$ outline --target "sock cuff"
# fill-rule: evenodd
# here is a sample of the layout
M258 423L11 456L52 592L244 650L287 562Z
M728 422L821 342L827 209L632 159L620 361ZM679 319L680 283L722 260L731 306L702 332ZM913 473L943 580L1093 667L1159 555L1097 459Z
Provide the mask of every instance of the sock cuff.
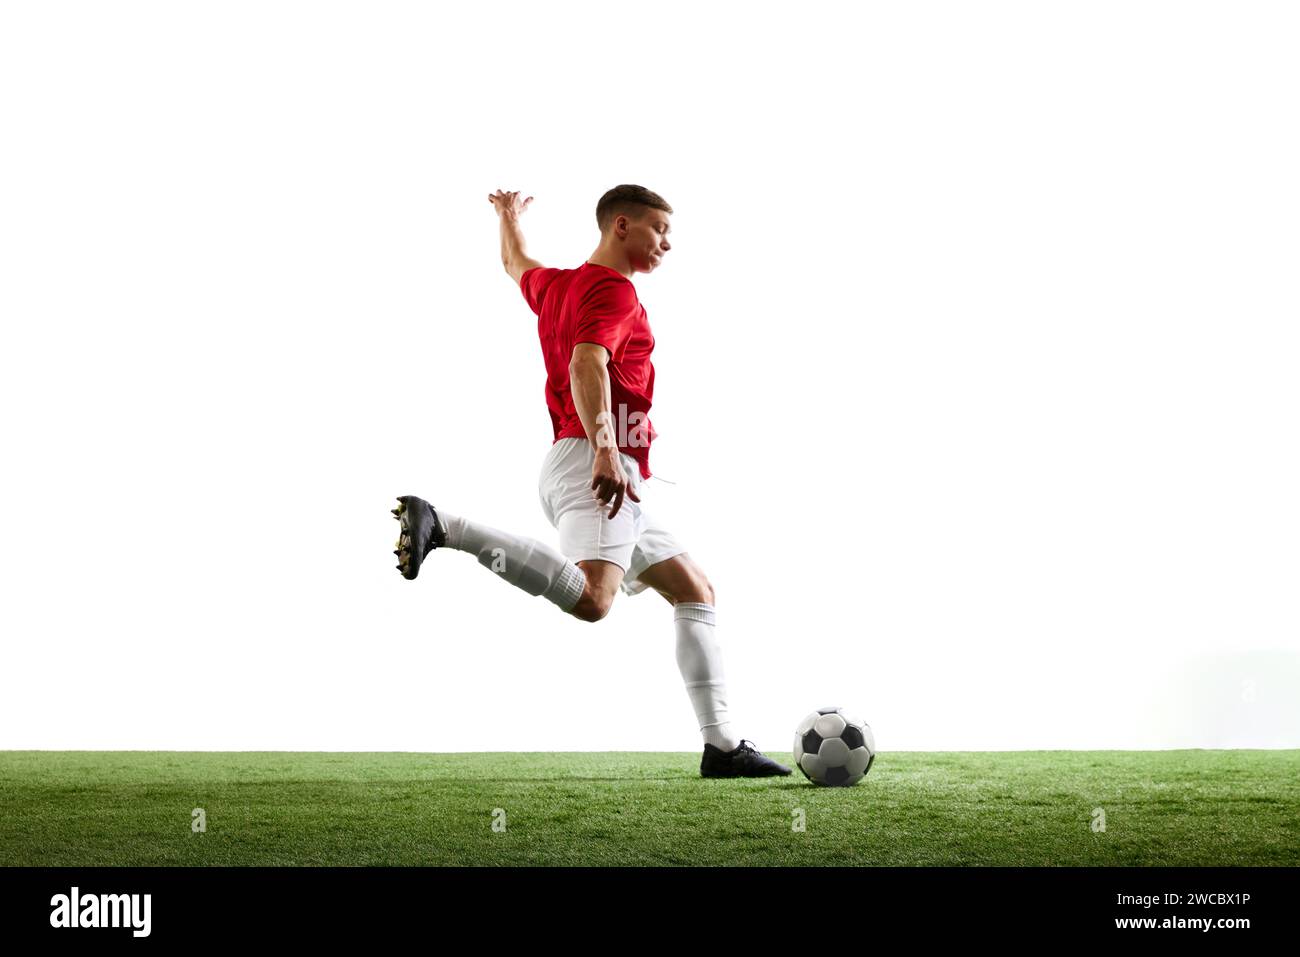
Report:
M586 576L582 569L571 561L564 566L557 581L552 585L545 596L567 613L571 611L581 597L585 588Z
M446 547L455 550L461 550L462 543L463 521L460 517L440 512L439 514L447 528Z
M711 625L715 625L715 609L713 605L708 603L694 603L678 602L675 606L674 621L683 620L699 621Z

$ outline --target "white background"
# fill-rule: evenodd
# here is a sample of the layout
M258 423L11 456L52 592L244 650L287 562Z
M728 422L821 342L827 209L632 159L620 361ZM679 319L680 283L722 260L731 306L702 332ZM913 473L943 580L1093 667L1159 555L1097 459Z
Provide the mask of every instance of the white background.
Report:
M551 266L576 267L596 249L595 201L617 183L641 183L673 204L674 249L659 272L634 278L657 338L654 471L647 493L715 583L736 731L779 755L807 710L838 702L872 723L882 750L1300 747L1300 474L1297 297L1299 17L1291 4L1180 3L650 4L223 3L7 4L0 16L0 281L2 417L0 747L44 749L697 750L700 738L675 663L671 608L655 593L620 598L604 622L586 625L503 583L465 554L437 552L414 584L394 570L394 496L411 492L486 524L556 542L537 501L536 476L551 439L534 317L501 267L493 189L536 196L523 221L530 255Z

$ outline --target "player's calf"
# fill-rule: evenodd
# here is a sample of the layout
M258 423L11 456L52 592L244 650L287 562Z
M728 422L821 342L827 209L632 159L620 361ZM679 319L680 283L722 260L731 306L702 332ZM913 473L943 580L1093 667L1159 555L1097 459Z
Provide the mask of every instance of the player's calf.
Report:
M415 496L401 496L393 515L403 523L395 553L400 558L398 568L408 580L415 578L426 555L434 548L448 548L474 554L479 563L510 584L531 595L544 597L565 611L570 611L586 589L582 568L542 542L508 533L458 516L438 512L427 502Z

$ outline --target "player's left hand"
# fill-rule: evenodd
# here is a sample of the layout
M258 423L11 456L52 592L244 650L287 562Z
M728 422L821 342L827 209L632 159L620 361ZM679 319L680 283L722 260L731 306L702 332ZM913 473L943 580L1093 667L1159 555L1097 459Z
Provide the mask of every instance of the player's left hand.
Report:
M520 191L504 192L499 189L493 194L489 194L488 198L493 204L499 215L510 215L514 217L520 217L534 197L530 196L520 201Z

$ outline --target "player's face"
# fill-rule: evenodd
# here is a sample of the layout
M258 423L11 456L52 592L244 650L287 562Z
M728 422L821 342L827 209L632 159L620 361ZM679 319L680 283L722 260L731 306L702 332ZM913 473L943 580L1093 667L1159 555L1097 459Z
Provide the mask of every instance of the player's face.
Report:
M651 272L661 264L671 246L669 236L671 229L669 214L659 210L651 209L636 225L631 232L629 238L635 238L632 251L640 261L634 268L638 271Z

